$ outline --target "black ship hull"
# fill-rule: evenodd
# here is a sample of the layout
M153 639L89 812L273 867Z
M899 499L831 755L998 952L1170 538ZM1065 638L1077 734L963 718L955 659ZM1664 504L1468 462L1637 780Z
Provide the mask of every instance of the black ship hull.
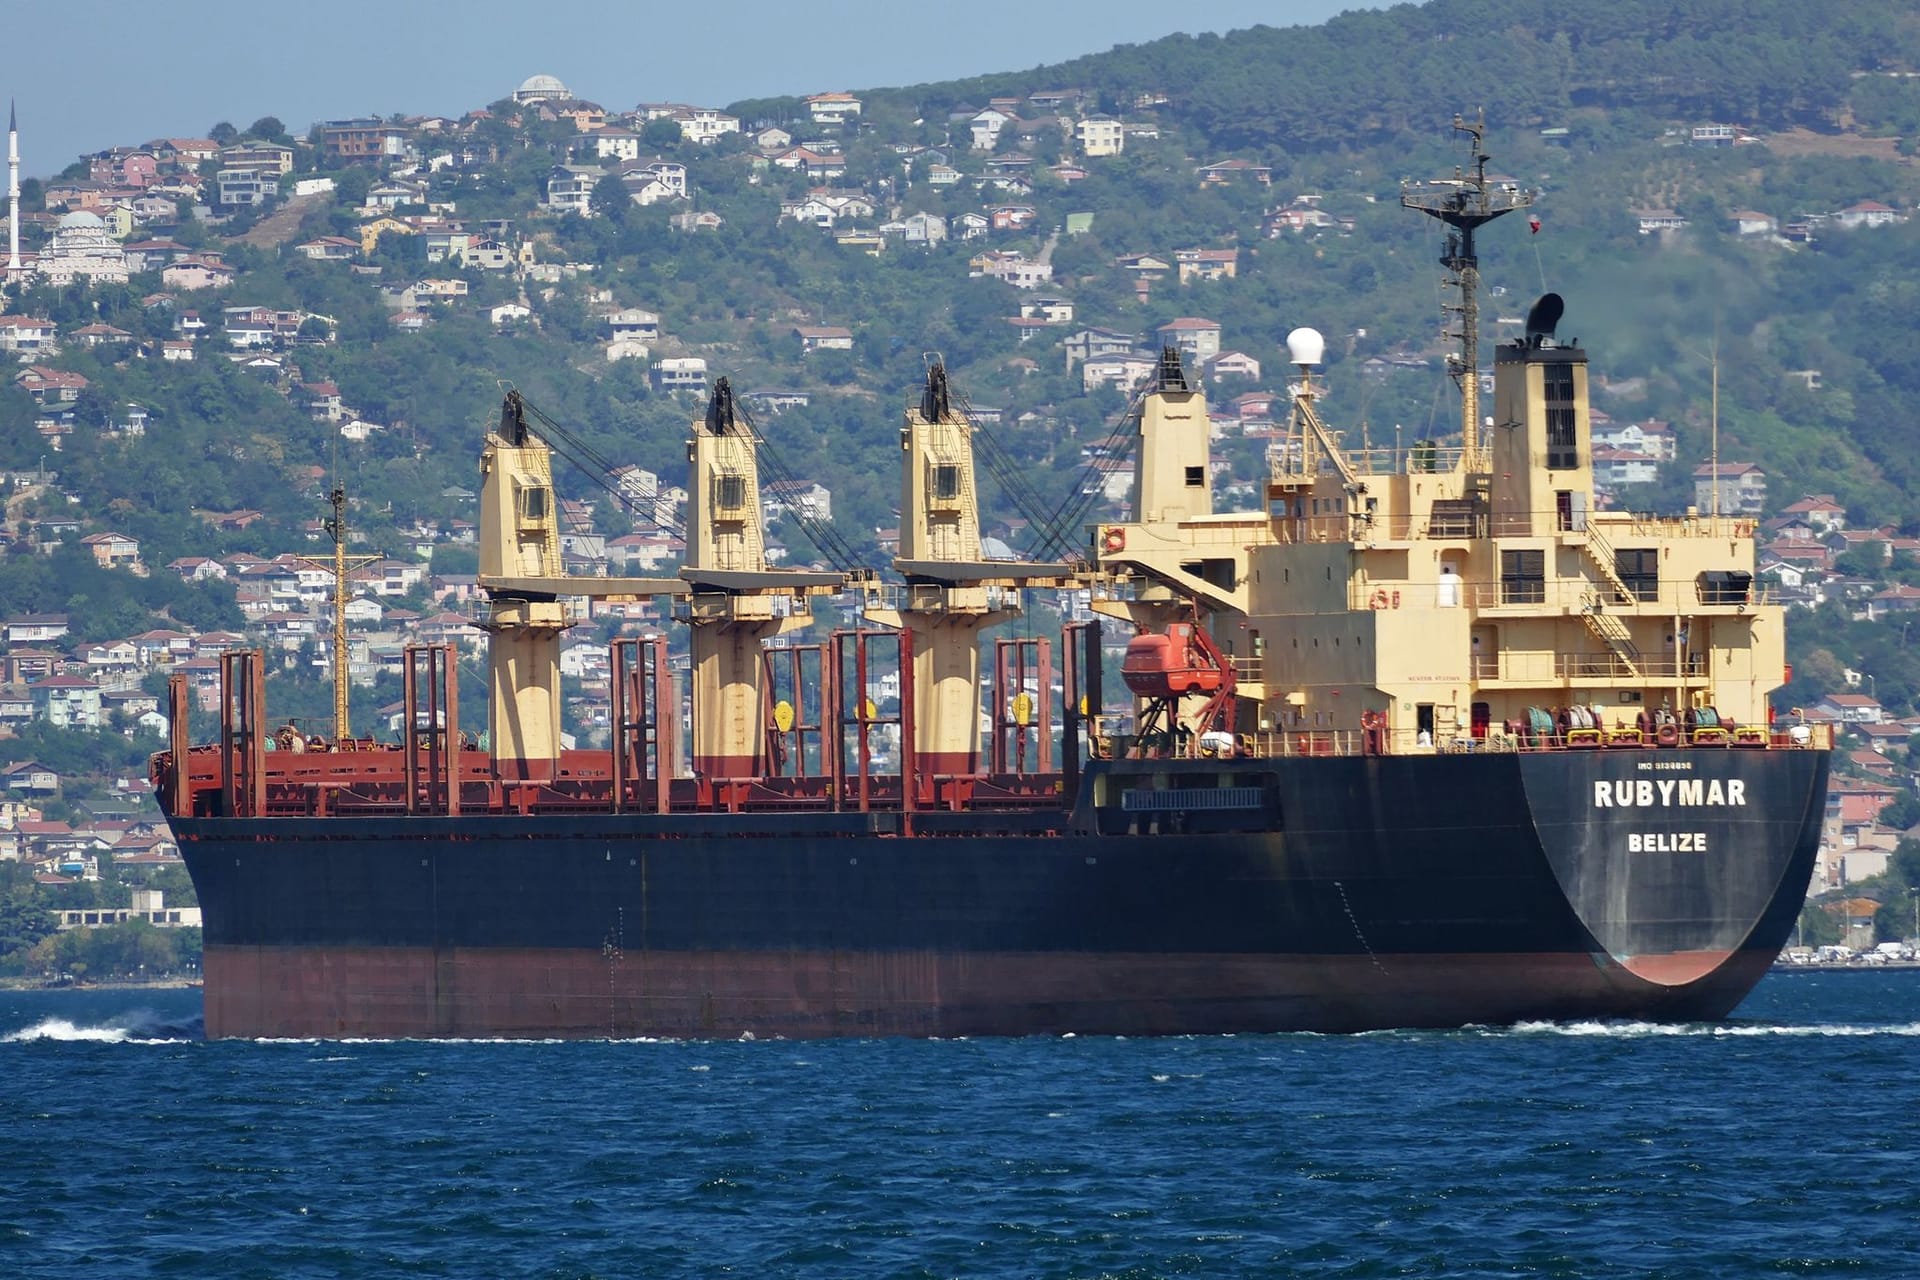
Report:
M204 909L207 1033L259 1037L682 1037L1329 1031L1581 1018L1715 1019L1727 1015L1767 969L1794 926L1817 850L1828 755L1824 751L1693 749L1094 764L1070 809L997 813L831 813L476 815L393 818L174 818L173 824Z

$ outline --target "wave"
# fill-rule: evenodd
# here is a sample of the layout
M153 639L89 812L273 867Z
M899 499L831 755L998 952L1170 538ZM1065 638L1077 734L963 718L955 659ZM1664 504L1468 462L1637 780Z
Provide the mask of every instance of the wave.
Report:
M1483 1035L1540 1034L1570 1036L1635 1037L1767 1037L1861 1037L1880 1036L1911 1037L1920 1036L1920 1023L1870 1024L1834 1023L1823 1024L1729 1023L1660 1023L1636 1021L1591 1021L1569 1022L1521 1022L1505 1028L1477 1028Z
M204 1026L199 1016L188 1019L171 1018L149 1011L137 1011L101 1024L79 1024L65 1018L51 1017L0 1037L0 1043L23 1043L41 1041L96 1043L170 1044L204 1039Z

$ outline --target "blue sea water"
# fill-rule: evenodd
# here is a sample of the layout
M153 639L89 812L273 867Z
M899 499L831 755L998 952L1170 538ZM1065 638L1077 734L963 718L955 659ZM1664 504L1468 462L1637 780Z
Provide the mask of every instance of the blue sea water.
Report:
M706 1043L207 1042L197 1036L197 991L0 992L0 1277L625 1277L1700 1276L1920 1273L1920 971L1769 975L1732 1021L1714 1025L1585 1024L1352 1036Z

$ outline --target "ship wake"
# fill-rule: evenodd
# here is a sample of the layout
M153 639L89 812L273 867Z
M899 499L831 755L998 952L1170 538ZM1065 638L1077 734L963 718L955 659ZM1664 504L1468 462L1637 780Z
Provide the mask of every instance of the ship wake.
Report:
M0 1043L23 1043L41 1041L89 1043L172 1044L204 1039L204 1029L200 1017L188 1019L169 1018L154 1012L142 1010L123 1015L99 1024L80 1024L64 1018L50 1017L0 1037Z
M1920 1037L1920 1022L1889 1024L1831 1023L1823 1024L1727 1023L1663 1023L1639 1021L1592 1021L1564 1022L1522 1022L1506 1028L1480 1028L1485 1035L1533 1034L1590 1037L1635 1038L1662 1037Z

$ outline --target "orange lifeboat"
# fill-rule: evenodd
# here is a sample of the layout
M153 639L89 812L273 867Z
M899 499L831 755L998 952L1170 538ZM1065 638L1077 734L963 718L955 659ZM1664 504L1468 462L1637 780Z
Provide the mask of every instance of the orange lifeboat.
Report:
M1220 692L1228 680L1224 664L1208 637L1194 622L1178 622L1170 624L1164 633L1143 633L1130 639L1122 664L1122 678L1130 691L1143 698L1177 698L1192 694L1212 695Z

